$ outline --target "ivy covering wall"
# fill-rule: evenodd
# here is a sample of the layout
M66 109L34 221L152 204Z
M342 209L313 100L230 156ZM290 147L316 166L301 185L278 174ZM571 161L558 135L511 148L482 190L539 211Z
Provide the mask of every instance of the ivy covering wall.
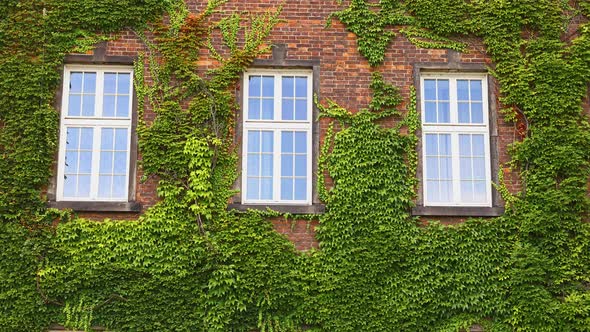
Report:
M226 1L214 0L200 13L189 13L182 1L7 0L0 4L0 242L0 331L44 331L52 322L80 330L100 325L114 331L297 331L306 328L317 331L456 331L477 322L490 331L590 331L590 227L586 220L589 210L587 190L590 154L590 126L581 106L590 82L590 3L583 1L543 0L406 0L352 0L332 15L357 36L359 50L373 67L373 100L365 109L353 114L329 99L320 101L321 116L334 119L322 147L319 168L332 176L334 187L326 190L321 175L318 190L327 207L318 227L319 250L300 254L289 241L274 231L267 212L238 213L225 211L232 184L238 175L233 133L236 104L232 90L241 72L269 49L265 41L280 18L281 6L264 14L246 17L236 14L213 15ZM493 62L489 72L498 79L504 114L510 121L518 108L530 123L527 137L512 147L512 168L520 172L525 189L514 196L498 184L508 206L505 216L448 227L435 222L423 227L409 213L415 198L419 119L414 92L403 111L398 89L384 81L380 65L393 38L407 38L419 47L465 50L471 37L481 37ZM160 202L135 221L86 221L70 213L45 208L43 193L49 179L57 141L58 111L52 107L65 53L89 50L95 42L125 27L133 29L148 47L136 64L135 85L141 110L148 107L157 115L151 123L139 121L138 134L144 174L158 176ZM197 67L203 48L220 62L217 68L205 73ZM382 118L395 118L398 125L389 129L379 124ZM224 45L211 46L209 35L219 35Z

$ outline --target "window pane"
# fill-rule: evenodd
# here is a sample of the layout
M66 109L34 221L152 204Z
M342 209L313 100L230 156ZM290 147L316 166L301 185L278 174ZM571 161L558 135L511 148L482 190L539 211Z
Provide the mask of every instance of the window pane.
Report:
M307 97L307 78L305 77L297 77L296 80L296 97Z
M260 174L260 156L257 154L248 154L247 159L247 175L250 176L259 176Z
M460 134L459 137L459 144L460 156L471 156L471 135L467 134Z
M118 128L116 129L115 130L115 150L123 151L127 151L127 129L123 128Z
M79 145L79 142L80 128L72 127L67 127L66 132L66 149L77 149Z
M102 174L112 174L113 166L113 153L111 152L101 152L100 155L100 164L99 173Z
M109 197L111 196L112 176L108 175L106 176L99 176L99 181L98 196L101 197Z
M247 181L247 199L259 199L259 180L256 178L248 178Z
M250 76L249 79L249 96L252 97L259 97L261 94L261 77L259 76Z
M285 97L293 97L294 95L294 77L288 77L286 76L282 78L282 96Z
M307 100L301 100L297 99L295 103L295 120L298 120L303 121L307 120Z
M438 123L450 123L450 106L449 102L439 102L438 105Z
M476 102L471 104L471 109L472 123L483 123L483 107L481 103Z
M484 156L484 135L478 134L474 134L473 136L472 134L473 146L473 155L476 156Z
M445 179L450 180L452 179L452 158L448 157L443 157L445 158L440 158L440 174L439 174L441 179Z
M80 149L85 150L91 150L93 145L93 128L80 128L81 132L80 139L81 140L80 145Z
M92 152L80 152L79 155L79 164L78 173L84 173L88 174L91 172L92 158Z
M295 176L307 176L307 156L303 155L296 155L295 158Z
M307 151L307 133L305 132L295 132L295 152L298 153L306 153Z
M458 105L458 113L459 123L470 123L470 114L469 103L465 102L459 102Z
M469 81L467 80L457 80L457 96L458 100L463 101L469 101Z
M434 102L426 102L425 105L425 121L428 123L436 123L437 121L437 110L436 103Z
M461 184L461 200L464 202L473 202L473 182L471 181L462 181Z
M447 101L450 99L449 96L449 80L445 79L439 79L438 81L437 79L438 87L438 93L437 98L440 102L442 100Z
M293 120L294 118L294 101L291 99L283 99L282 102L282 120Z
M247 151L250 152L260 152L260 131L248 131L248 147Z
M265 97L274 97L274 77L270 76L263 76L262 79L262 96Z
M77 182L77 176L75 175L67 175L65 176L64 177L64 183L63 196L66 197L75 197Z
M79 95L71 95L69 96L68 105L68 116L80 116L81 112L81 96Z
M114 161L114 173L119 175L123 174L127 174L127 168L128 170L127 163L127 153L125 152L115 152Z
M440 197L439 190L440 190L438 181L427 181L426 192L427 196L427 200L431 202L438 202L440 201Z
M474 201L477 202L482 202L482 203L487 201L487 196L486 183L483 181L478 181L474 183Z
M438 155L438 141L437 136L439 135L433 134L426 134L426 155Z
M130 92L130 74L126 73L120 73L118 76L118 94L129 94Z
M111 94L115 94L116 92L116 79L117 74L115 73L105 73L104 76L104 93Z
M269 154L263 154L262 156L261 165L262 171L261 175L264 176L272 176L273 174L273 155Z
M281 176L293 176L294 172L293 168L294 160L293 155L282 155L281 158Z
M79 175L78 178L78 188L77 197L89 197L90 195L90 175Z
M295 179L294 198L296 200L306 200L306 188L307 184L306 183L306 179Z
M261 191L260 195L261 195L260 199L267 200L271 200L273 196L273 191L272 178L262 178L261 181Z
M426 178L429 179L438 179L439 177L438 166L439 168L438 158L436 157L427 157L426 160Z
M427 100L433 101L437 99L436 96L436 80L431 79L427 79L425 80L424 81L424 95L425 93L424 99Z
M274 119L274 100L272 99L263 99L262 102L262 116L261 118L265 120L270 120Z
M439 141L439 154L445 156L450 156L451 154L451 135L449 134L440 134L438 135Z
M293 182L294 182L292 178L282 178L281 181L281 200L293 200Z
M453 201L453 193L452 182L450 181L441 181L439 185L440 185L440 201L443 202L449 202Z
M293 140L293 135L294 133L290 131L282 131L281 134L281 139L282 143L281 152L286 153L291 153L294 151L293 146L294 145Z
M84 93L95 93L96 89L96 73L91 73L85 72L84 75L84 87L83 89Z
M82 78L83 74L80 72L71 72L70 75L70 93L81 93L82 91Z
M473 171L474 179L481 180L485 180L485 159L483 158L473 158Z
M261 132L262 138L262 152L271 153L273 152L273 148L274 134L272 131L263 131Z
M253 120L259 120L261 116L260 105L261 107L260 100L261 99L258 99L250 98L248 102L249 102L248 109L248 119Z
M78 152L74 151L68 151L66 152L65 161L65 174L77 173Z
M129 116L129 104L130 100L128 96L118 96L117 105L117 114L116 112L117 117L125 117L125 118Z
M127 185L125 176L115 176L113 177L112 198L125 198L126 194Z
M82 116L94 116L95 102L95 96L93 95L84 95L83 98L82 112Z
M113 139L114 133L114 129L110 128L103 128L101 131L101 150L113 150L113 146L114 142Z
M471 93L471 100L474 101L482 101L482 81L480 80L472 80L470 81Z
M104 96L103 103L103 116L106 117L114 117L115 115L115 96Z
M460 158L460 176L461 180L469 180L473 179L471 158L467 158L463 157L464 158Z

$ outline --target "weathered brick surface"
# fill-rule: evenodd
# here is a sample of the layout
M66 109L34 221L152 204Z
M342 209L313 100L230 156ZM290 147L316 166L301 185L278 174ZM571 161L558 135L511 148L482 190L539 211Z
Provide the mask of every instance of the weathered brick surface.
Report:
M272 219L272 221L276 231L284 235L292 242L293 242L297 250L306 251L314 248L318 248L318 244L313 235L315 234L315 229L318 224L318 221L298 220L286 219L282 218Z
M283 21L273 31L269 42L273 44L285 44L287 48L287 59L296 60L320 59L320 100L332 99L342 106L354 112L367 106L370 99L369 83L372 71L377 70L384 74L385 79L400 88L404 100L402 111L406 109L409 98L409 89L414 83L413 71L416 64L425 63L436 63L445 64L448 60L448 50L419 49L401 36L397 37L389 47L383 65L375 69L370 68L367 61L358 53L355 35L346 31L343 24L333 19L331 28L325 28L326 18L333 12L340 8L334 0L286 0L281 17ZM307 250L318 245L314 238L315 221L308 226L308 221L285 221L275 220L274 225L277 230L295 243L296 247L301 250ZM127 55L134 56L145 48L133 31L124 31L117 35L118 39L108 43L108 55ZM520 137L517 128L513 123L505 123L499 114L498 119L499 162L501 166L510 160L506 147ZM282 1L270 1L266 0L250 1L231 0L223 8L223 14L238 12L260 13L278 6ZM156 192L157 179L148 179L145 183L140 183L142 172L140 168L137 173L136 199L146 208L153 205L157 201ZM464 63L492 64L484 48L479 40L468 40L473 45L468 52L460 55L460 61ZM509 190L515 192L520 189L518 176L505 168L505 179ZM138 216L134 214L95 214L81 214L93 218L131 219ZM191 12L204 8L206 0L188 0ZM207 52L203 52L202 69L216 65L214 60L207 58ZM320 121L321 137L319 141L323 141L329 121L324 119ZM451 224L464 221L464 218L446 218L442 221ZM149 122L155 115L146 109L145 120ZM219 36L212 40L218 44ZM501 105L496 105L496 109L501 109ZM326 184L331 185L330 178Z

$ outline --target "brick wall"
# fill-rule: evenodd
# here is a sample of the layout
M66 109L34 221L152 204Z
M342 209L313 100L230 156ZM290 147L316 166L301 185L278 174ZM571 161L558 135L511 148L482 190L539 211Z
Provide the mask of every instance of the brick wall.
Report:
M334 0L286 0L282 15L283 21L274 29L270 38L270 44L285 44L287 49L286 60L320 60L320 100L331 99L346 108L354 112L367 106L370 99L369 87L372 70L365 59L358 53L355 35L347 32L343 24L334 19L331 28L325 28L326 17L340 8ZM450 55L448 50L419 49L399 35L387 50L385 63L376 69L382 73L385 79L400 88L404 101L401 109L405 110L409 99L409 89L414 83L414 67L422 63L448 63ZM273 221L277 230L291 240L299 250L306 250L317 246L314 236L315 221L308 225L308 221L286 221L277 219ZM132 31L124 31L116 35L117 39L108 43L107 55L119 55L134 56L146 49ZM498 116L497 124L498 134L498 152L500 166L510 160L506 147L518 138L518 132L515 125L506 123ZM232 0L222 8L224 15L234 12L259 13L275 7L284 1L244 1ZM150 179L140 184L142 172L140 168L137 173L136 200L142 204L144 210L157 202L156 191L157 179ZM469 51L459 56L459 62L473 64L491 64L483 45L477 40L471 40ZM97 219L104 217L115 219L132 219L138 216L133 213L80 213L81 216ZM508 188L515 193L520 189L518 176L506 170L505 178ZM189 7L192 11L203 9L206 0L188 0ZM326 129L329 122L324 118L320 123L320 141L323 141ZM462 222L465 218L451 218L447 217L442 220L446 223ZM201 62L204 67L214 65L214 61L206 58ZM146 109L145 116L148 122L153 118L154 114ZM214 42L218 43L220 38L215 38ZM496 105L496 109L501 109L500 105ZM328 178L327 185L332 184Z

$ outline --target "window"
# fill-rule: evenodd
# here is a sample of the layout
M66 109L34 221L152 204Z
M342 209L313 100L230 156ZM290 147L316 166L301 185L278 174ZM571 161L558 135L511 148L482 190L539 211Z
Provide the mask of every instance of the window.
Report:
M131 67L111 66L92 67L67 65L64 71L57 184L57 201L128 201L130 165L131 116L133 91L132 80L132 71Z
M486 75L470 74L428 74L422 73L421 78L422 114L423 172L424 206L472 206L491 207L492 205L488 111L487 80Z
M243 114L242 203L251 204L284 204L311 205L312 177L312 71L304 71L284 70L282 71L251 71L244 74Z

